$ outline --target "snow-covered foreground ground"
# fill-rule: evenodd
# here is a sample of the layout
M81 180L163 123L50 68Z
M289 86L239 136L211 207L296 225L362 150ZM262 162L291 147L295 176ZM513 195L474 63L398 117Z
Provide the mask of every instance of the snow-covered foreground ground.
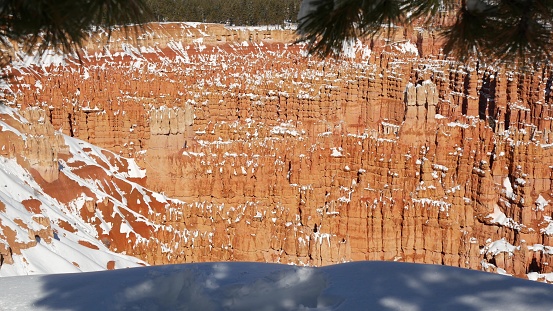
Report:
M406 310L410 311L421 310L553 310L553 286L511 277L444 266L386 262L355 262L318 268L312 268L260 263L204 263L135 268L98 272L0 278L0 310L72 310L76 311L95 310Z

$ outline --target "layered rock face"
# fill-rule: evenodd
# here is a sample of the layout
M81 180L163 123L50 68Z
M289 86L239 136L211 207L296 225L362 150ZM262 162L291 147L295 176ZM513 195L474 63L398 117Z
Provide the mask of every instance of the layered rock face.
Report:
M92 39L81 67L66 58L55 64L11 69L19 83L12 83L5 95L26 110L41 116L45 125L127 157L134 157L147 176L134 180L142 186L180 200L145 216L152 224L167 226L143 238L137 247L124 247L125 241L109 237L111 247L148 260L152 264L228 260L244 260L319 265L355 260L392 260L444 264L539 278L549 277L553 260L551 187L553 155L550 93L552 77L551 68L546 66L523 72L485 67L478 63L462 66L440 56L440 44L431 33L417 29L396 34L396 43L388 44L383 40L350 45L343 60L320 60L305 56L300 45L291 45L293 32L262 29L228 29L218 25L166 24L149 26L136 45L115 34L108 44L99 36ZM59 177L47 164L59 157L60 143L35 142L47 151L26 156L48 183ZM126 200L127 207L138 212L136 200Z

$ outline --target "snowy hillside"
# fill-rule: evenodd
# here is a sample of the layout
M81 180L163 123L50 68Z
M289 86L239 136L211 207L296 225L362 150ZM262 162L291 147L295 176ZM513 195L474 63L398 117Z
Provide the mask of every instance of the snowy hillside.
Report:
M104 270L107 262L114 261L115 267L134 267L144 263L137 259L111 252L101 243L97 240L94 228L79 217L78 211L83 205L85 199L73 201L69 206L62 204L57 200L46 194L27 171L14 159L0 158L0 200L3 204L3 210L0 214L0 243L8 247L14 244L7 241L11 236L21 248L19 255L14 249L11 255L13 263L4 262L0 268L0 276L32 274ZM26 208L22 201L32 201L36 203L34 208ZM70 223L75 230L64 227L63 223Z
M551 285L488 273L443 266L388 262L356 262L318 268L256 263L207 263L161 266L75 274L13 277L0 278L0 310L76 310L80 311L105 310L405 310L409 311L426 310L470 311L481 310L553 310L553 289Z
M145 171L139 168L134 159L128 159L74 138L39 128L40 124L30 122L16 110L1 105L0 118L0 205L0 276L91 271L142 266L147 265L145 261L129 256L130 252L126 248L131 247L134 252L141 252L140 244L154 240L153 233L173 229L153 222L160 217L160 211L171 210L170 200L135 183L144 177ZM55 153L49 145L58 140L61 147L54 160L44 161L44 154ZM41 168L43 172L56 173L56 180L49 182L45 181L40 173ZM133 206L136 211L128 207L127 200L136 202ZM49 144L40 143L45 136Z

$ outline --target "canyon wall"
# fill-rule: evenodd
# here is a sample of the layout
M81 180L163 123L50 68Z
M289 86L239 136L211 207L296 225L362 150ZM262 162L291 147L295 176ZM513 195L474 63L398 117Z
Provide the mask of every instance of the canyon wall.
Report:
M383 37L369 42L354 42L344 50L344 59L318 59L307 56L300 45L293 45L293 31L249 28L229 29L219 25L187 24L148 25L145 32L132 42L115 32L107 43L105 35L94 36L79 64L72 57L50 58L48 63L9 68L15 79L4 91L6 100L23 111L40 111L44 125L135 160L148 173L134 182L182 202L145 217L172 230L160 230L133 248L111 236L110 247L147 260L150 264L229 260L258 261L314 265L323 265L354 260L390 260L443 264L538 278L551 278L553 260L552 183L553 144L551 116L551 68L546 65L520 71L488 67L479 63L459 64L440 55L440 41L435 34L418 28L396 32L392 44ZM64 151L60 144L36 141L45 151L26 156L46 183L56 181L58 171L49 167ZM136 210L133 200L127 200L129 209Z

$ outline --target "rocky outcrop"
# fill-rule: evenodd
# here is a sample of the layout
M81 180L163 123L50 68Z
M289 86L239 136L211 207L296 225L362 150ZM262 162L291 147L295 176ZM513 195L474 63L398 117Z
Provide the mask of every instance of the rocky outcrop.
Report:
M134 159L148 174L136 182L182 202L171 206L160 205L146 218L153 224L173 229L142 231L142 242L128 246L126 239L112 236L100 237L115 250L137 255L153 264L224 260L248 260L300 264L323 265L352 260L394 260L442 264L522 275L552 273L551 162L553 156L550 115L551 68L545 65L526 72L487 67L477 62L467 65L457 64L440 56L440 40L432 33L418 29L395 33L396 44L379 39L368 43L356 42L345 53L352 58L323 61L305 56L300 45L290 45L290 32L227 29L214 25L165 24L148 26L153 30L140 37L143 46L134 46L115 34L110 44L100 50L93 40L83 66L47 67L48 75L34 74L39 68L17 69L22 84L10 86L21 106L42 107L45 121L65 133ZM40 168L51 162L48 153L35 152L30 163ZM146 210L133 199L126 200L129 209L141 214ZM99 203L92 210L110 210L114 205ZM44 170L47 181L57 179Z

